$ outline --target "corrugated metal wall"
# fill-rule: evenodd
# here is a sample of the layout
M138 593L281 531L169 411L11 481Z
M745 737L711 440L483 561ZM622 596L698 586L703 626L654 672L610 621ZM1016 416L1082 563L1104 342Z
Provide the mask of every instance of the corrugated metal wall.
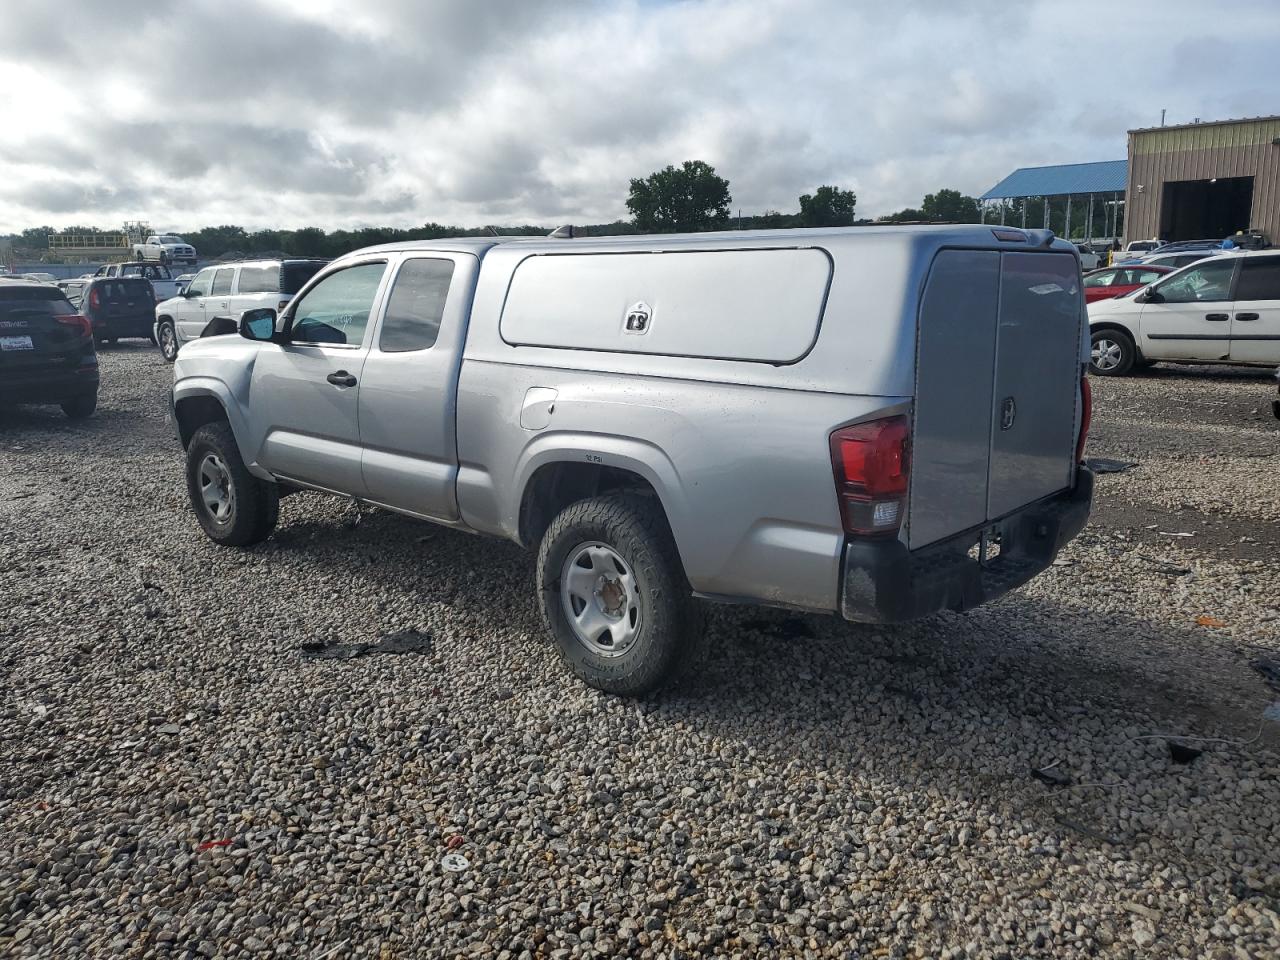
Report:
M1129 163L1126 199L1125 241L1155 237L1159 230L1163 189L1165 182L1253 176L1253 204L1250 227L1268 233L1274 241L1280 241L1280 146L1271 142L1280 137L1280 119L1271 119L1130 132L1128 148Z

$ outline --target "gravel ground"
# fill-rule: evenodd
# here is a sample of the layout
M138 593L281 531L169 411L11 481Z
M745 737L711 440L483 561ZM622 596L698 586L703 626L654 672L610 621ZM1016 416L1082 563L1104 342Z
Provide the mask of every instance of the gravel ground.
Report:
M715 609L712 656L698 679L640 704L597 694L568 679L537 624L531 558L517 549L305 493L284 501L278 535L247 553L217 549L202 536L184 500L180 454L162 419L169 370L152 348L134 342L103 351L104 389L96 418L73 425L54 407L0 414L0 736L0 955L58 957L696 957L1275 957L1280 950L1280 725L1261 714L1279 695L1250 663L1280 656L1279 451L1266 374L1176 367L1095 385L1098 411L1092 455L1138 461L1128 472L1100 477L1097 519L1044 577L992 606L887 630L755 610ZM333 660L307 657L304 644L369 642L407 628L431 636L429 650ZM1166 734L1204 752L1187 764L1174 763Z

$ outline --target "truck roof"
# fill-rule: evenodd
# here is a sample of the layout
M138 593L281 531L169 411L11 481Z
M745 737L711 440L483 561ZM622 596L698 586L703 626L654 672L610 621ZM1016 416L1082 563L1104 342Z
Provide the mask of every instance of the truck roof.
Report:
M427 251L469 253L479 256L498 245L526 248L532 252L555 251L567 252L576 249L646 249L691 246L785 246L818 243L824 240L840 241L894 237L926 237L935 244L991 247L1014 241L1015 236L1024 237L1029 246L1044 245L1045 231L992 224L939 224L917 225L887 224L883 225L763 230L731 230L676 234L642 234L576 238L523 237L442 238L435 240L397 242L362 248L340 258L379 252Z

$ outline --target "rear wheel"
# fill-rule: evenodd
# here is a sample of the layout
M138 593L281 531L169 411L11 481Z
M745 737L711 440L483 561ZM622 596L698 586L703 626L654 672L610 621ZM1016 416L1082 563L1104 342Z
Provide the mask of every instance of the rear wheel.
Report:
M174 327L172 321L162 320L158 327L158 343L163 357L169 362L174 362L178 352L178 344Z
M96 411L97 393L93 391L78 395L65 401L60 404L62 410L67 417L74 420L85 419L92 415Z
M543 539L538 555L537 584L544 619L568 668L589 685L611 693L637 697L670 682L695 665L704 650L705 632L701 605L692 597L666 518L653 498L631 494L616 494L574 503L555 518Z
M202 529L216 543L231 546L247 546L265 539L272 533L278 518L278 492L274 484L261 480L249 473L242 460L233 434L225 420L201 426L193 436L187 451L186 475L189 497Z
M1121 376L1129 373L1136 361L1136 348L1131 338L1123 332L1112 329L1105 329L1093 333L1091 337L1091 357L1089 366L1090 372L1102 376Z

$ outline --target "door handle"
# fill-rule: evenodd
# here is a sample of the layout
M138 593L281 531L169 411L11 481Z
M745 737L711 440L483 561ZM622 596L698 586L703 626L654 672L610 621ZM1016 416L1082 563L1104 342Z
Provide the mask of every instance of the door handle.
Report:
M1205 315L1205 319L1208 321L1220 322L1229 320L1229 315L1225 313L1210 313Z
M1235 313L1235 319L1239 321L1255 321L1259 319L1259 314L1253 312Z
M336 386L343 387L351 387L356 385L358 379L344 370L339 371L329 374L326 379L330 383Z

